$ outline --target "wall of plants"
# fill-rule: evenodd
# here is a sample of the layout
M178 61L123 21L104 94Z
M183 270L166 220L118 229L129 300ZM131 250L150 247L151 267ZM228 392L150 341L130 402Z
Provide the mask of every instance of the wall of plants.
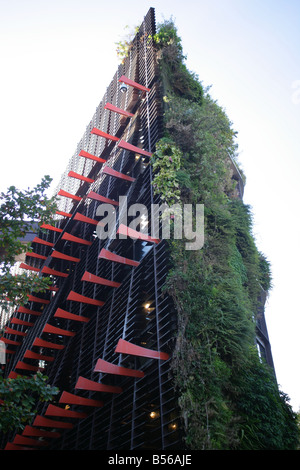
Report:
M205 234L204 247L199 250L185 250L185 240L169 240L171 265L166 290L171 295L178 314L178 325L172 368L175 389L179 397L179 405L186 446L191 449L282 450L298 448L298 430L295 416L284 393L279 390L271 368L259 359L255 343L255 328L261 290L269 291L272 283L270 266L265 256L258 251L252 232L252 218L250 209L237 195L236 182L232 177L232 159L239 168L238 160L237 135L223 109L213 100L196 75L187 69L181 43L174 23L171 19L159 25L154 40L157 50L161 94L164 105L164 136L158 143L152 160L154 177L153 182L154 191L169 204L204 204Z

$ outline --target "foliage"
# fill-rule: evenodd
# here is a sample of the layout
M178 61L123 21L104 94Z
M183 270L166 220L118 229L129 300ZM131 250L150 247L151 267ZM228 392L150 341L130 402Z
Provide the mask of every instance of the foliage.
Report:
M1 309L4 311L8 311L12 307L18 305L25 305L28 301L28 295L32 292L45 292L53 282L49 277L39 277L35 274L25 272L14 274L7 272L0 277L0 289Z
M177 203L180 199L179 184L177 180L177 172L180 168L181 162L181 153L175 145L168 139L162 139L157 143L155 152L151 158L151 162L155 175L152 183L154 188L154 193L159 194L163 202L165 202L170 206Z
M297 419L296 415L292 410L289 404L287 395L277 390L277 386L272 371L264 364L260 362L255 351L251 351L248 359L238 376L238 384L239 392L236 401L237 410L241 418L241 439L240 448L243 450L294 450L297 446L300 434L297 425ZM233 376L233 386L235 386L237 377Z
M0 375L0 431L6 433L12 430L17 431L23 430L26 424L30 423L33 417L36 413L36 409L35 409L37 401L44 402L51 401L58 392L57 387L52 387L46 383L47 377L38 372L34 377L19 377L12 379L3 379Z
M50 278L41 278L32 273L12 274L11 269L15 262L18 255L27 251L31 251L30 243L23 243L22 240L28 231L36 231L39 222L50 222L56 208L56 202L54 197L51 198L47 197L46 192L49 187L52 180L49 176L44 176L39 184L32 189L20 190L13 186L8 188L6 193L2 192L0 196L0 267L1 271L0 284L1 308L5 310L15 304L23 304L27 302L27 296L31 291L38 292L44 292L51 283Z
M169 242L172 266L168 275L166 290L172 298L178 314L178 328L172 366L175 387L179 396L179 403L187 446L191 449L290 449L297 447L298 435L294 415L289 406L287 397L279 391L273 374L267 365L260 362L257 352L253 347L255 343L256 317L260 306L262 289L268 291L272 284L270 266L265 256L258 251L252 232L252 218L250 208L239 199L232 162L236 164L237 158L236 134L225 112L203 89L196 76L188 71L183 62L182 46L174 24L171 20L161 25L154 39L158 49L161 74L161 90L165 105L165 136L156 146L154 165L162 172L161 179L154 170L154 187L164 198L179 194L181 203L205 204L205 242L202 250L186 251L182 240L173 240ZM167 159L171 152L180 155L180 165L169 165Z
M158 32L153 38L157 48L160 52L161 58L160 64L162 73L165 77L169 84L168 89L178 96L184 96L194 102L201 104L203 95L203 89L196 74L188 70L184 60L183 49L181 43L181 39L177 33L177 29L172 19L158 25Z
M178 58L180 59L183 51L180 38L177 33L177 29L175 25L174 21L171 17L171 19L164 22L158 25L158 31L153 38L155 43L161 48L168 46L175 45L177 49Z

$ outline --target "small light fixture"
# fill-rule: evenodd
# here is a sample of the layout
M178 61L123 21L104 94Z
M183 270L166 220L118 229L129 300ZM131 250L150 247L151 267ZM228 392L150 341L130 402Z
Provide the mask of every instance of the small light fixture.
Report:
M128 85L122 82L121 82L120 86L120 90L122 93L126 93L128 89Z
M152 411L149 413L149 417L152 419L155 419L159 417L159 413L156 411Z

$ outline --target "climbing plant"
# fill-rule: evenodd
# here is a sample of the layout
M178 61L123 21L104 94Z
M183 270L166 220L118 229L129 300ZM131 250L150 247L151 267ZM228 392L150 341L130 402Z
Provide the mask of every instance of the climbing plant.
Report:
M8 310L19 305L23 305L28 302L28 294L31 292L45 292L52 282L49 277L40 277L35 274L27 272L21 272L14 273L13 268L15 266L17 257L31 251L30 242L24 242L27 232L35 233L39 225L45 222L50 224L57 208L56 197L47 197L47 190L49 189L52 179L47 175L42 178L41 182L33 188L29 188L22 190L14 186L10 186L5 192L1 192L0 197L0 306L2 310Z
M132 30L134 31L129 30L128 24L125 28L127 32L126 33L119 41L115 43L116 47L117 56L120 62L121 63L125 63L124 62L127 56L128 57L130 49L132 48L132 43L133 39L138 32L140 28L136 27Z

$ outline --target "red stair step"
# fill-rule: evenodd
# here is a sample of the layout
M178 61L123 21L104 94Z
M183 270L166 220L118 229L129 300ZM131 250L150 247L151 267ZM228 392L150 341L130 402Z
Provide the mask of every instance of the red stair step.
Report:
M58 344L43 340L39 338L35 338L34 342L33 342L32 346L42 347L44 348L61 350L65 348L65 345Z
M121 140L118 137L108 134L94 127L91 132L91 133L101 137L107 138L105 139L109 140L116 141L114 142Z
M47 446L48 444L48 442L35 439L28 438L17 434L14 439L13 442L13 444L22 445L27 445L36 447L40 447Z
M44 327L42 331L44 333L50 333L59 335L64 336L74 337L76 334L75 332L71 332L71 331L59 328L54 326L47 323Z
M36 237L35 237L32 242L32 243L36 243L41 244L52 247L54 246L54 243L48 242L40 238Z
M34 371L38 371L39 369L39 367L27 364L22 361L18 361L15 367L17 369L29 370Z
M6 337L1 337L0 340L6 344L14 345L17 346L21 345L21 342L19 342L5 338Z
M65 217L71 218L72 216L72 214L71 213L67 213L63 211L56 211L56 214L61 215Z
M68 273L64 273L53 269L46 266L44 266L41 271L43 273L60 277L68 277L69 274Z
M47 257L33 252L28 252L27 251L26 256L31 257L33 257L45 260L47 259Z
M107 174L114 177L132 182L136 181L134 180L136 179L125 174L119 172L107 166L103 169L103 173Z
M48 356L36 353L32 351L28 350L27 349L24 355L24 358L32 359L37 360L43 360L48 362L52 362L54 359L54 357L52 356Z
M103 226L105 225L100 222L91 218L85 216L77 212L74 217L74 220L83 221L81 222L89 223L93 225L98 225L98 223Z
M106 106L105 104L104 108L122 115L128 117L132 117L135 115L131 113L127 111L126 111L115 106L110 103L106 103Z
M116 287L117 289L122 284L114 281L108 280L104 278L94 275L86 271L85 272L80 280L94 283L111 287Z
M43 224L39 227L42 228L53 231L61 233L63 230L57 227L47 224L43 223L45 224Z
M12 378L13 379L19 377L24 377L18 373L14 372L16 371L11 371L8 376L8 378Z
M49 404L45 413L46 416L55 416L71 418L80 418L78 419L86 418L88 415L85 413L69 410L50 404Z
M15 351L10 350L6 349L5 349L5 354L8 354L13 355L17 352Z
M51 291L58 292L59 290L59 288L55 286L51 286L47 288L47 289Z
M151 153L133 145L124 141L125 140L120 140L119 144L118 142L118 147L119 147L132 152L149 157L153 156L152 155L152 153Z
M41 312L35 311L22 306L20 306L18 310L18 312L32 315L37 316L41 316L42 314Z
M131 227L128 227L123 224L121 224L117 230L117 234L121 234L131 238L134 239L139 239L145 241L156 243L157 243L161 242L159 241L161 240L153 238L148 235L130 228Z
M43 416L37 415L33 423L33 426L37 426L52 428L58 428L71 429L75 426L71 423L70 423L44 418Z
M150 89L130 79L123 75L119 78L119 82L124 83L137 89L141 91L149 92L150 90Z
M106 162L107 161L101 158L91 154L83 150L81 150L79 154L79 156L90 159L97 162L102 163Z
M9 442L8 442L5 447L4 450L37 450L31 447L16 445Z
M77 243L88 245L92 245L92 242L90 241L85 240L78 237L76 237L70 234L65 232L62 236L62 239L65 240L71 241Z
M5 332L5 333L9 334L22 336L26 336L27 333L22 332L17 330L11 329L13 328L6 327Z
M37 272L41 271L40 270L40 268L33 267L28 265L24 263L21 263L19 267L22 269L29 270Z
M82 316L81 315L73 314L64 310L60 308L59 307L56 311L56 314L55 312L54 317L64 318L76 321L83 322L88 322L90 318Z
M51 253L51 257L55 258L62 259L73 262L80 262L80 259L78 258L67 255L66 255L55 250Z
M144 377L144 372L119 366L103 360L104 359L98 359L98 360L94 369L94 372L100 372L104 373L120 375L122 376L137 377L141 378Z
M21 320L15 317L12 317L10 320L11 323L13 324L17 324L31 327L32 326L35 324L33 322L29 322L27 321Z
M50 302L50 300L48 300L36 297L36 296L29 295L28 297L28 301L37 302L35 303L49 304Z
M84 176L77 173L73 171L70 171L68 174L69 177L71 177L84 181L84 182L93 183L95 180Z
M110 199L105 197L98 194L93 191L90 191L87 196L87 198L90 198L99 201L103 203L111 204L117 206L119 206L119 202Z
M22 432L23 435L28 436L44 437L53 438L58 438L62 435L60 433L52 431L48 431L39 429L29 425L26 425L23 431Z

